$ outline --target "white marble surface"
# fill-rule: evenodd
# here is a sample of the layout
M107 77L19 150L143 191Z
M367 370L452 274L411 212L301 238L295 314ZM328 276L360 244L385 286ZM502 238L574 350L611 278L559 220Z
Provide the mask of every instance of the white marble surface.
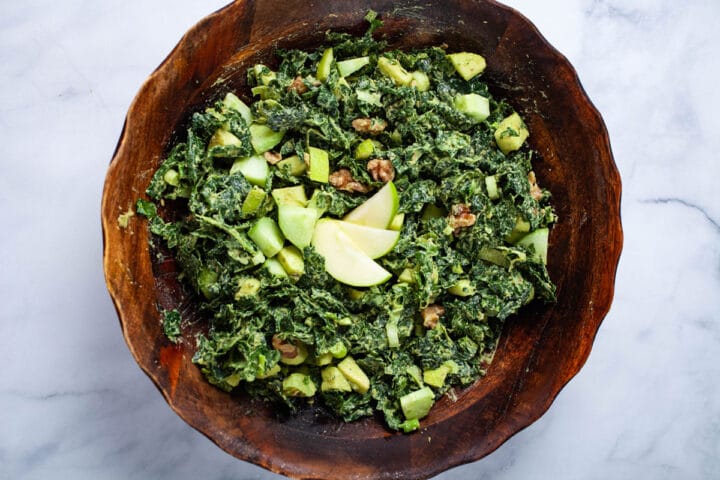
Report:
M223 0L2 1L0 5L0 198L3 222L0 248L0 478L7 479L195 479L274 479L279 477L228 456L174 415L126 349L102 276L99 206L104 177L129 105L140 85L193 23L223 4ZM613 308L601 328L592 353L582 372L563 390L547 414L487 458L440 475L439 479L720 479L720 200L715 196L720 175L719 92L720 4L717 0L677 2L670 0L511 0L577 68L586 90L605 118L624 183L622 212L626 237Z

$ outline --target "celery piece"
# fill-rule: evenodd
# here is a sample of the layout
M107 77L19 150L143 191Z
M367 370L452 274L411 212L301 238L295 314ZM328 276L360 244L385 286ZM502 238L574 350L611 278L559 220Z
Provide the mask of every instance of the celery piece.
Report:
M389 320L386 324L386 334L389 348L398 348L400 345L398 328L397 321Z
M334 60L333 49L328 47L324 52L318 64L317 71L316 75L318 80L322 82L326 81L330 74L331 66Z
M333 357L339 359L343 358L347 355L348 351L346 346L341 340L330 347L329 352Z
M247 215L251 215L255 213L262 205L267 195L266 195L265 191L257 186L253 186L253 187L247 195L242 205L241 210L243 214Z
M500 198L500 195L496 177L494 176L485 176L485 182L489 198L493 200Z
M398 427L405 433L409 433L415 431L419 429L420 423L417 418L414 418L403 421Z
M397 85L402 86L409 86L413 80L412 75L404 69L397 60L386 58L388 57L379 57L377 65L381 73L388 77Z
M358 57L345 60L337 62L336 65L339 73L341 77L346 77L359 70L370 63L370 60L368 56Z
M202 269L197 278L198 287L201 292L207 299L211 299L215 296L215 292L212 287L216 284L218 278L218 274L214 271L209 269Z
M308 177L315 182L328 183L329 179L329 161L328 152L319 148L313 147L309 147L309 164Z

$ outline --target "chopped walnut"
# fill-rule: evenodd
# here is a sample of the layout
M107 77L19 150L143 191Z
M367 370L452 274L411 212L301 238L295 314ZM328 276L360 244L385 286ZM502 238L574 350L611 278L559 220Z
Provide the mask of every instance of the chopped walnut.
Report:
M361 183L357 181L353 180L346 185L346 190L350 192L365 193L369 192L370 191L370 187Z
M353 178L351 172L347 169L343 168L330 174L329 179L329 183L339 190L351 192L367 193L369 191L369 187L357 181Z
M441 316L444 315L445 311L444 307L436 304L432 304L422 310L420 313L423 320L423 325L427 328L432 329L436 327Z
M532 198L539 201L543 197L543 193L537 183L536 177L534 171L530 171L527 176L528 180L530 184L530 194Z
M352 121L352 126L357 132L362 133L368 133L372 135L376 135L384 131L387 126L387 121L380 119L358 118Z
M476 216L471 211L467 204L456 204L451 207L450 214L448 218L450 226L454 229L454 234L457 235L462 228L468 227L474 225L476 220Z
M278 153L276 152L268 151L263 154L263 155L265 159L269 164L274 165L281 161L282 160L282 156Z
M282 358L291 359L297 357L299 353L298 347L291 342L287 340L282 339L277 335L272 336L272 342L273 348L279 351Z
M295 90L298 94L302 94L308 91L308 87L304 82L302 76L297 76L293 81L287 88L288 91Z
M374 159L367 162L367 170L375 181L381 181L386 183L393 180L395 177L395 171L392 163L390 160Z
M348 169L342 169L338 170L329 175L329 183L335 187L341 189L346 186L349 182L353 180L351 173Z

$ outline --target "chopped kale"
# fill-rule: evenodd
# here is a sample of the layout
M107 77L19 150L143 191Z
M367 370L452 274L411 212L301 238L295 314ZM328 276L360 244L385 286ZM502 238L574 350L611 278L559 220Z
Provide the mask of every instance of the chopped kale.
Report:
M145 200L139 199L136 204L136 209L137 213L146 217L149 219L154 219L157 215L157 208L155 204L151 202Z
M174 343L178 342L181 335L181 329L180 327L181 317L180 313L176 310L169 310L163 312L163 330L168 339Z
M206 333L198 336L194 360L209 382L227 391L238 389L285 406L291 413L303 405L305 395L312 395L325 410L348 422L379 412L392 430L417 430L419 418L408 417L401 400L428 385L437 399L454 386L465 386L480 378L495 349L504 321L533 299L554 301L555 290L539 250L547 247L547 229L555 220L549 193L538 188L532 170L533 152L526 148L502 149L494 136L500 122L514 111L504 100L494 99L481 74L466 80L441 47L410 51L386 51L386 43L372 38L382 23L372 11L365 18L371 25L362 37L328 31L327 46L311 51L277 50L278 66L257 65L247 72L255 99L249 107L232 94L189 118L186 137L174 146L152 177L146 192L151 201L137 200L136 212L148 218L153 237L169 248L180 266L180 277L208 321ZM324 257L306 243L293 248L281 237L278 248L257 232L259 221L286 230L279 213L280 190L291 186L303 192L292 201L316 210L318 217L341 218L364 202L386 182L369 168L373 160L390 162L399 198L399 239L390 252L374 260L393 277L380 285L352 289L329 275ZM356 189L313 175L312 148L326 153L329 174L348 174ZM176 343L183 332L179 312L163 311L163 330ZM483 114L458 107L457 98L483 98L489 110ZM285 383L296 373L314 387L307 391ZM328 47L335 54L327 70L320 72ZM536 240L523 242L528 234L545 231ZM336 62L346 62L345 78Z

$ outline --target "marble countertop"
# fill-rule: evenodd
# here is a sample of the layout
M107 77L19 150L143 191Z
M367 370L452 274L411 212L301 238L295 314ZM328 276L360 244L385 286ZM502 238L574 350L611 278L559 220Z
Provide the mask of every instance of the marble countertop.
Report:
M0 479L63 479L273 479L281 477L230 457L176 416L133 360L122 338L116 315L104 285L99 207L105 172L119 136L127 108L141 84L193 23L223 5L223 0L102 0L0 2L0 204L4 220L0 245ZM587 364L541 419L520 433L487 458L442 474L438 479L701 479L720 478L720 201L718 197L720 134L717 51L720 46L720 4L715 0L690 0L681 4L668 0L507 0L527 16L575 66L587 92L605 118L622 179L625 245L618 273L614 304L599 332Z

